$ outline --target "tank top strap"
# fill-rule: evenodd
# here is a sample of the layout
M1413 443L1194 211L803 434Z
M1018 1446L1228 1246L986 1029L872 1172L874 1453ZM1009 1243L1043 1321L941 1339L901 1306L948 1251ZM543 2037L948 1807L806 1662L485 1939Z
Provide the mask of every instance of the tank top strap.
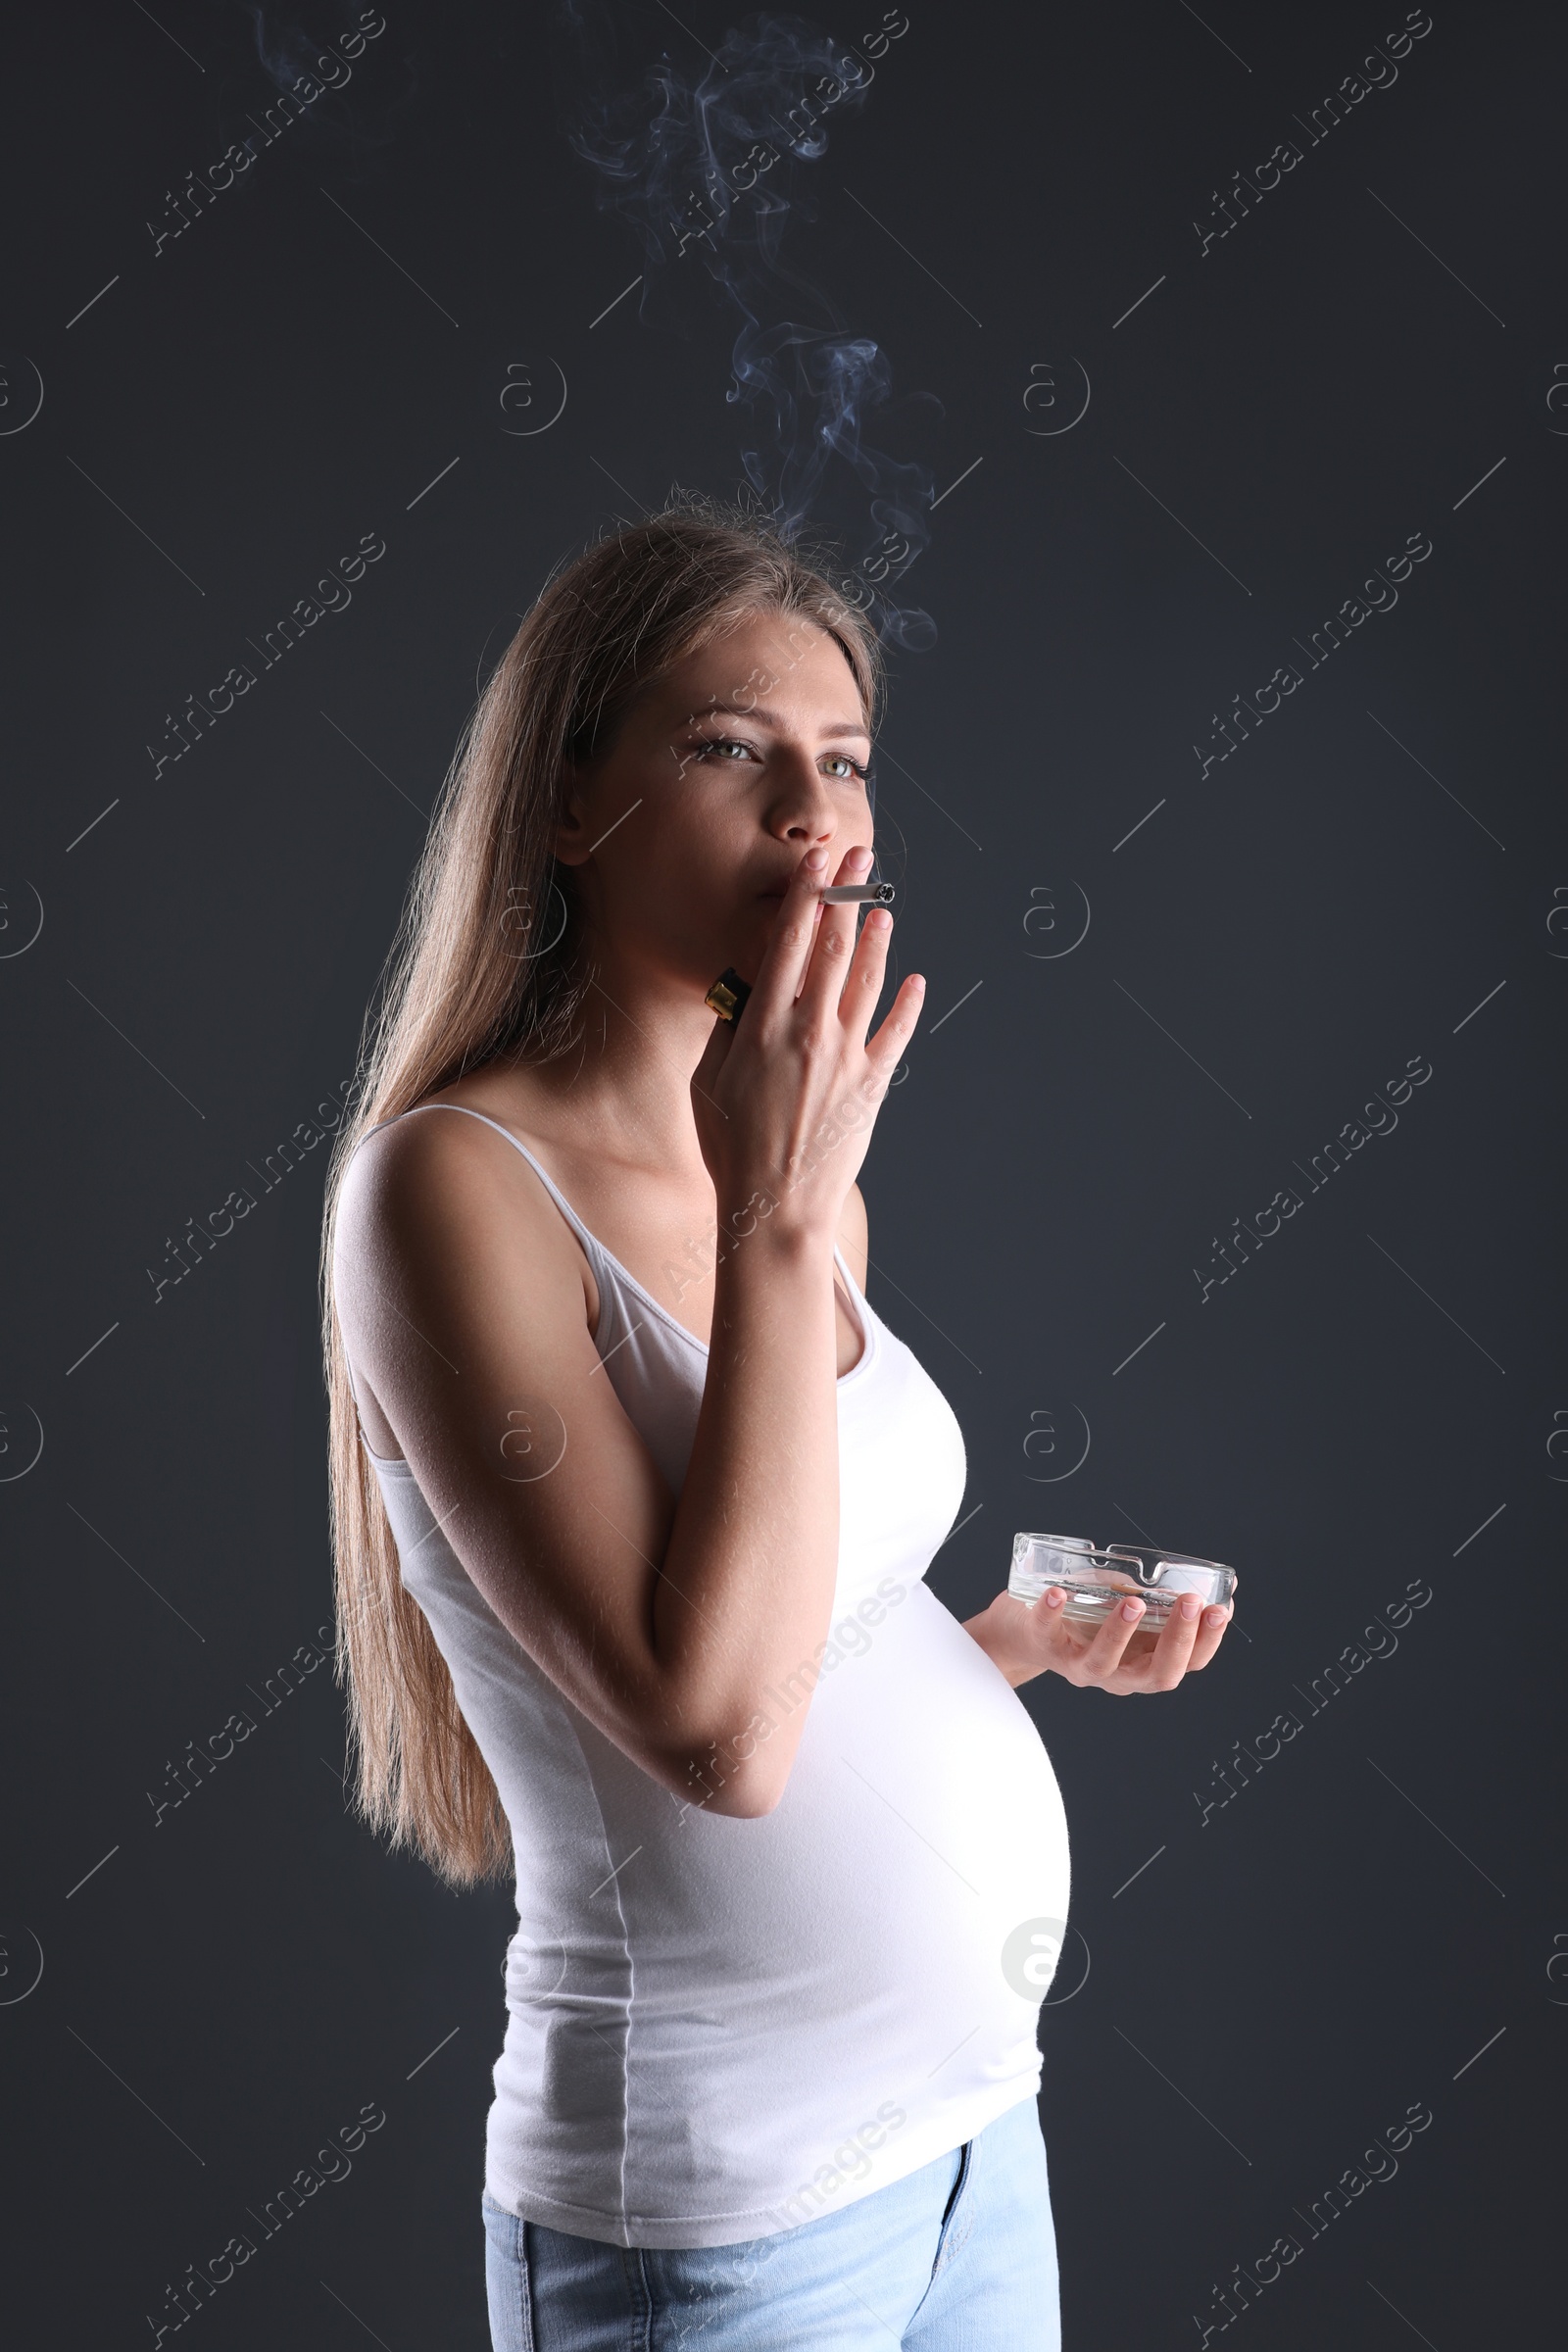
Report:
M533 1169L588 1254L597 1271L603 1255L601 1246L535 1155L511 1130L486 1114L455 1102L430 1102L415 1105L366 1131L368 1135L408 1116L430 1110L452 1110L476 1119L491 1127L514 1148Z

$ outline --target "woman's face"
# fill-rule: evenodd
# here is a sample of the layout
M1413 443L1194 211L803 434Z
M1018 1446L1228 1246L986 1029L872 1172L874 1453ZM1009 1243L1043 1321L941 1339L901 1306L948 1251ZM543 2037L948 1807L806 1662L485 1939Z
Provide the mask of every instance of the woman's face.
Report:
M831 881L847 851L873 843L865 778L870 743L853 671L834 638L801 615L752 619L713 641L634 699L608 756L576 778L557 839L557 858L573 867L593 950L603 969L679 980L701 997L725 965L754 980L786 884L808 849L826 848Z

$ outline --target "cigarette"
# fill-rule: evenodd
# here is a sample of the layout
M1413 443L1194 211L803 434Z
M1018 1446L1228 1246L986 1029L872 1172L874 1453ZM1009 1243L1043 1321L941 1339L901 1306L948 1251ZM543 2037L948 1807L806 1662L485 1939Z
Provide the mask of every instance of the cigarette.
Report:
M878 883L868 882L857 885L840 885L825 889L819 895L823 904L848 904L890 905L896 896L895 887L886 881Z

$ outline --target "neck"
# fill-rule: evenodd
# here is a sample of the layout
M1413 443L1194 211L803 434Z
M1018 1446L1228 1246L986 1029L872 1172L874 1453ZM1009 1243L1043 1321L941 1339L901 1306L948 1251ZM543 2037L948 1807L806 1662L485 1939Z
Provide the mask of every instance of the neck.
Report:
M631 1159L671 1172L696 1176L706 1172L691 1107L690 1079L711 1033L714 1016L684 978L630 968L603 954L589 961L593 974L584 1000L578 1044L553 1062L528 1064L530 1086L569 1122L573 1142L611 1158Z

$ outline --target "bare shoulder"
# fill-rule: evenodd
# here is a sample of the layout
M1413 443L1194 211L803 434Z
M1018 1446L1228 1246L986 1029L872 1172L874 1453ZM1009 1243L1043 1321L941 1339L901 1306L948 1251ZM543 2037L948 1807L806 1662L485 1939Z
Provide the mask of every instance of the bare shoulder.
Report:
M355 1152L344 1177L335 1231L333 1290L352 1357L382 1362L413 1300L494 1298L497 1282L514 1295L524 1281L534 1309L584 1329L587 1309L596 1310L591 1275L578 1244L528 1162L505 1136L478 1118L421 1110L368 1134Z
M354 1154L344 1177L340 1209L340 1237L392 1246L416 1257L442 1247L441 1228L467 1217L502 1199L510 1202L544 1194L522 1154L483 1120L463 1114L460 1106L437 1100L366 1135ZM438 1104L460 1115L431 1116Z
M838 1240L858 1288L865 1292L868 1267L868 1223L865 1202L858 1183L852 1183L846 1198L838 1231Z

